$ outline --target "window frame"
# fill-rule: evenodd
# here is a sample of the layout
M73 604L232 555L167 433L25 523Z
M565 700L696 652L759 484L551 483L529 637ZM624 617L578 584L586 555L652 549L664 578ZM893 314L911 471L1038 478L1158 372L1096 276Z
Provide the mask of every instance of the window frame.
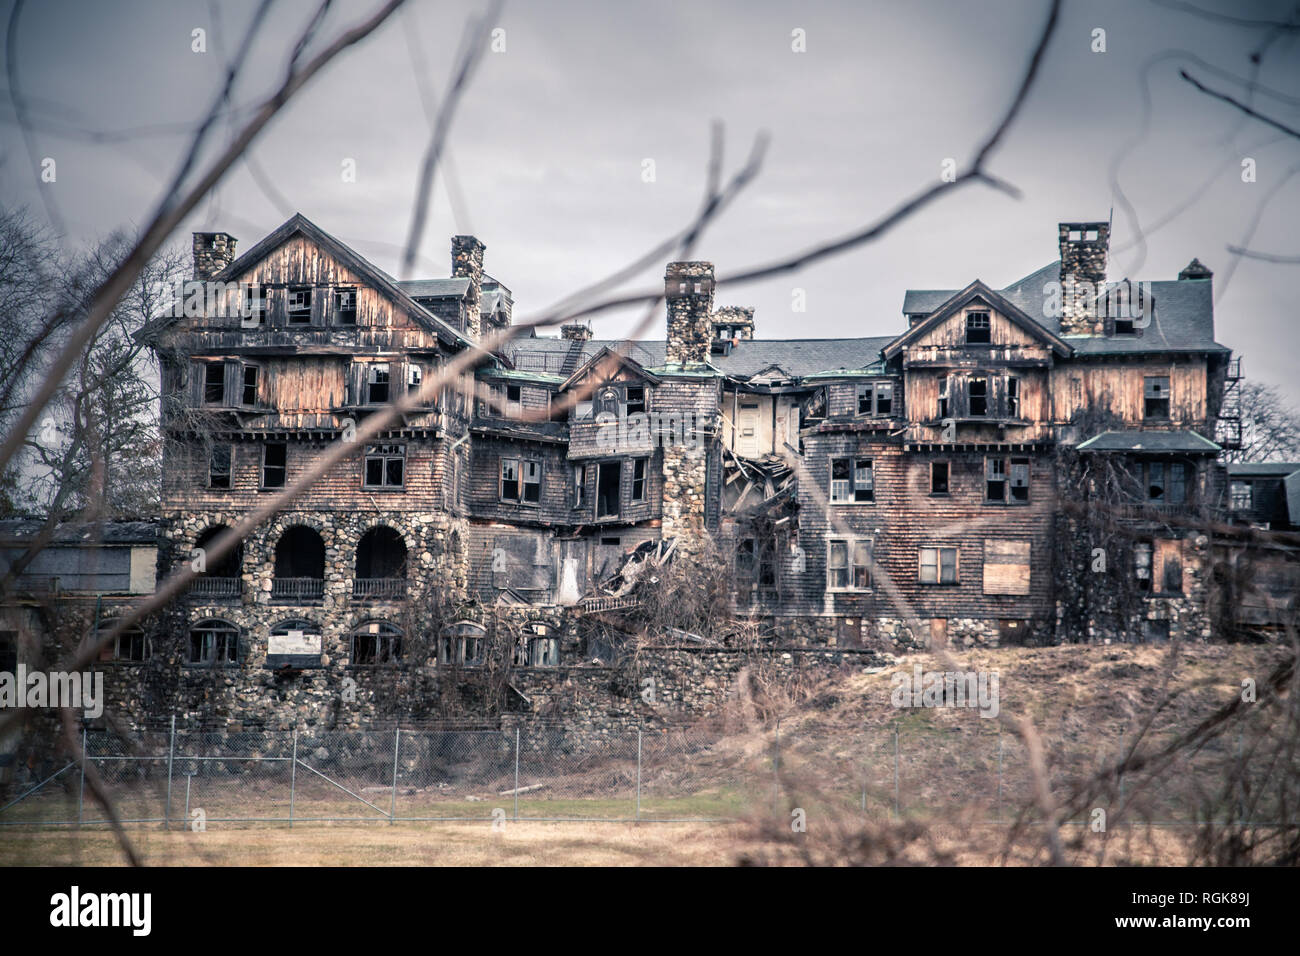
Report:
M891 380L871 380L873 381L857 384L857 408L856 417L886 418L894 416L895 383ZM882 404L887 405L882 410ZM882 396L882 389L886 394Z
M368 619L360 623L349 632L349 667L374 668L400 665L404 659L404 632L398 625L384 619ZM373 638L375 651L364 660L360 659L358 653L358 638ZM367 631L371 626L379 629L374 631ZM386 648L386 652L381 652L381 648Z
M377 442L366 445L362 458L362 489L369 491L400 491L405 489L406 461L406 444L402 442ZM372 461L381 461L380 472L381 481L378 485L370 483L370 465ZM397 482L389 482L391 462L400 462L401 480Z
M958 547L950 546L931 545L918 547L918 584L937 586L960 586L960 556ZM944 580L944 573L945 563L943 559L945 552L951 552L952 558L951 562L952 580ZM934 580L926 580L926 567L934 568ZM926 562L926 552L934 553L934 562Z
M1229 512L1250 511L1254 510L1253 482L1247 479L1229 479ZM1239 504L1240 491L1244 491L1245 504Z
M630 495L629 503L645 503L649 471L649 459L645 457L639 457L632 460L632 471ZM638 482L640 487L638 493Z
M331 291L331 324L346 327L355 327L358 323L358 288L354 286L336 286ZM351 295L351 308L346 308L341 305L341 298L345 295ZM348 315L352 316L350 321L345 321L343 317Z
M391 401L392 391L392 362L371 362L365 364L365 371L363 404L367 406L374 406L387 404ZM380 387L384 390L382 400L376 400L374 393L375 387ZM381 368L385 379L382 383L374 380L379 376Z
M238 668L242 661L243 642L241 630L233 623L221 618L205 618L191 624L187 630L187 639L184 666L198 668L202 667L215 668ZM199 660L194 653L194 643L196 632L213 635L210 656L205 655ZM222 646L215 635L227 635L225 649L228 653L233 646L233 654L219 652Z
M273 442L268 441L262 443L262 451L259 469L259 490L280 490L287 486L288 460L288 442L283 441ZM268 451L274 447L282 449L284 461L282 465L268 465L267 459ZM267 480L268 474L268 468L275 469L280 472L280 482L276 484L268 484Z
M863 593L873 591L871 568L874 551L874 536L835 536L827 539L826 590L833 593ZM836 546L843 546L844 564L835 563ZM842 573L844 584L834 583ZM865 553L860 549L865 548Z
M287 326L308 326L312 324L312 311L314 290L312 286L290 286L286 288L285 309L285 321ZM295 310L293 303L294 295L305 294L306 305ZM300 317L305 316L305 321Z
M228 491L232 489L233 483L235 452L234 442L217 442L212 444L209 451L208 488L212 490ZM223 474L215 469L215 461L220 449L225 449L226 469L224 473L225 484L217 484L214 479Z
M949 460L930 461L930 497L949 497L951 493L951 485L952 479L951 464ZM944 475L942 490L936 490L935 471L937 467L942 467Z
M968 345L991 345L991 312L977 310L966 312L965 333L964 343ZM976 337L972 339L972 332L976 332ZM983 320L981 324L979 320Z
M1167 375L1143 376L1143 421L1172 421L1171 386L1171 376ZM1156 411L1152 410L1152 403L1156 403ZM1159 396L1151 395L1154 390ZM1160 392L1162 382L1164 391ZM1163 413L1159 410L1163 406Z
M830 458L830 477L828 502L836 506L847 505L866 505L875 504L874 458L855 455L835 455ZM837 466L840 462L847 463L848 478L835 478ZM863 482L860 477L864 471L868 477ZM836 497L842 493L845 497ZM858 496L865 493L865 497Z

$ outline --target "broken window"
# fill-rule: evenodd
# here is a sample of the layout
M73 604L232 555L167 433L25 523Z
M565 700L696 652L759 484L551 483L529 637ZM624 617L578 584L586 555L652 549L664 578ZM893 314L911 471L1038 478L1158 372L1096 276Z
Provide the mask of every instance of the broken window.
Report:
M874 384L858 385L858 415L862 416L874 414L873 410L874 406Z
M586 494L587 466L583 464L573 466L574 491L573 508L582 508L586 502Z
M938 584L957 584L957 548L930 547L920 549L919 566L919 583Z
M751 538L746 538L738 541L735 564L735 588L738 597L747 602L751 599L756 570L755 540Z
M486 645L485 628L474 621L460 621L447 626L440 634L438 641L437 664L442 667L457 664L469 666L478 666L482 664Z
M1029 458L1010 458L991 457L986 460L986 502L1027 503L1029 499L1030 464Z
M137 623L127 627L105 646L101 650L99 659L133 663L146 662L151 656L151 645L143 630ZM117 624L116 618L110 616L100 619L97 629L98 635L106 634Z
M874 475L872 461L868 459L857 459L854 464L854 502L870 502L874 500Z
M374 666L400 661L402 654L402 631L391 623L380 621L370 621L363 624L352 632L351 638L352 646L351 661L354 666Z
M852 501L852 479L851 458L833 458L831 464L830 503L847 503Z
M355 325L357 320L357 290L352 287L339 287L334 290L333 299L333 321L340 325Z
M225 373L224 364L217 362L209 362L204 365L204 382L203 401L205 405L225 405Z
M643 458L633 460L633 470L631 492L631 501L640 502L645 500L645 490L648 459Z
M647 408L646 397L646 390L644 386L628 386L626 390L626 411L628 415L646 412Z
M287 444L283 442L269 442L263 445L263 455L261 479L261 487L265 489L285 487L287 468Z
M254 407L257 403L258 366L244 365L242 371L242 387L241 404L248 407Z
M1169 378L1165 376L1150 376L1144 378L1144 419L1168 419L1170 415L1170 404L1169 395L1170 391Z
M991 340L991 329L989 312L969 312L966 319L966 344L989 344Z
M195 666L235 666L238 662L239 631L235 626L223 620L209 619L197 623L190 629L186 663Z
M231 488L233 447L228 443L219 443L212 446L209 458L209 487L215 489L227 489Z
M949 462L931 462L931 495L946 495L949 491Z
M500 485L499 496L502 501L519 502L519 460L512 458L500 458Z
M574 420L587 420L593 417L594 406L592 400L580 400L575 404L574 411Z
M949 378L945 376L939 379L938 404L938 412L941 419L948 417L950 408L949 397Z
M522 412L521 385L506 385L505 390L505 411L506 417L513 418L522 418Z
M1003 502L1007 500L1007 486L1006 460L1002 458L987 458L986 463L986 501L992 501Z
M1182 593L1182 565L1178 554L1166 552L1163 563L1163 576L1162 589L1164 593L1177 594Z
M1233 480L1230 485L1229 505L1231 510L1236 511L1251 510L1253 506L1252 489L1251 483L1247 481Z
M1011 418L1018 418L1020 414L1019 378L1012 376L1008 376L1006 381L1007 385L1007 416Z
M522 504L538 504L540 500L540 495L542 468L539 461L524 459L521 464L522 470Z
M1140 542L1134 545L1134 554L1135 576L1140 590L1151 591L1151 576L1153 545L1148 542Z
M972 417L983 417L988 415L988 380L984 377L972 377L969 381L969 412Z
M616 462L602 462L597 467L597 518L610 517L617 517L620 513L621 464Z
M893 387L892 383L878 383L876 387L876 407L875 414L882 417L892 415L892 401Z
M373 363L368 366L367 373L367 383L366 404L373 405L384 404L389 401L390 391L390 366L386 363Z
M520 638L516 647L515 662L518 666L539 667L551 667L559 664L559 639L551 635L546 625L534 623L525 626L524 632Z
M1012 458L1010 471L1011 475L1010 491L1012 503L1028 503L1029 497L1030 463L1028 459L1020 458Z
M408 393L418 392L422 384L422 367L416 364L411 364L407 366L407 389Z
M853 539L833 539L829 540L827 587L833 590L865 590L870 588L870 558L872 543L870 539Z
M1147 497L1149 501L1161 502L1165 501L1166 480L1165 475L1165 465L1161 462L1150 462L1148 466Z
M833 539L829 542L828 563L828 589L837 590L847 589L849 580L848 557L849 541L844 539Z
M1185 463L1179 462L1174 462L1169 464L1168 475L1168 482L1166 500L1169 504L1184 504L1187 499L1187 467Z
M288 323L292 325L311 324L311 309L312 289L308 287L291 287L288 291L287 309Z
M367 488L402 488L404 483L405 445L400 443L387 443L383 444L367 445L365 454L363 486Z
M244 307L241 325L246 328L258 327L267 313L267 288L260 284L246 285Z

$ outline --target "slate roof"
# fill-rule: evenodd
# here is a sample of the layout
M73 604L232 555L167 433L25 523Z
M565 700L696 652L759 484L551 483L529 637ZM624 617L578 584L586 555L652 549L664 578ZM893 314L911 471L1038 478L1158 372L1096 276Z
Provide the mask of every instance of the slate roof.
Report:
M1210 453L1218 453L1222 448L1194 431L1181 430L1177 431L1106 431L1079 444L1078 451L1101 452Z
M396 282L397 285L413 299L428 298L435 298L462 297L469 289L470 279L462 277L410 280Z
M1099 337L1095 336L1062 336L1080 355L1105 354L1138 354L1152 352L1230 352L1227 348L1214 341L1212 283L1207 280L1168 280L1150 282L1155 307L1151 324L1138 336ZM1056 260L999 291L1007 299L1049 331L1060 335L1060 318L1045 315L1046 296L1043 290L1045 284L1059 280L1060 261ZM906 290L902 310L904 314L930 314L962 290Z
M67 523L59 525L55 530L52 541L53 545L67 545L89 543L112 545L139 544L156 544L158 535L157 525L151 521L112 521L99 524ZM0 520L0 542L21 543L36 536L44 526L44 521L36 518L15 518Z
M881 370L881 350L894 336L833 339L740 340L727 355L710 355L709 364L723 374L745 379L774 365L795 377ZM513 339L502 348L517 369L556 373L560 369L574 341L560 338L540 337ZM592 339L583 344L579 365L584 364L606 347L627 355L647 369L664 368L666 361L666 343L662 340L627 341Z

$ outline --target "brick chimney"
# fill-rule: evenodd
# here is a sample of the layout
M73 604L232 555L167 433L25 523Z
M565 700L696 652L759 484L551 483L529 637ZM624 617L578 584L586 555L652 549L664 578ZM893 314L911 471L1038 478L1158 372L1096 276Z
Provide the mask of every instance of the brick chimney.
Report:
M202 281L206 280L222 270L234 260L237 240L232 236L223 232L193 232L193 279Z
M479 339L482 333L481 308L483 269L485 245L474 236L459 235L452 237L452 276L471 280L465 296L466 322L466 333L470 338Z
M710 353L714 282L714 265L710 262L697 261L683 262L668 263L665 278L665 292L667 304L667 339L666 360L668 364L699 365L707 363Z
M1060 279L1062 286L1061 335L1104 335L1104 308L1099 308L1094 299L1103 291L1106 278L1110 227L1106 222L1058 223L1060 257Z

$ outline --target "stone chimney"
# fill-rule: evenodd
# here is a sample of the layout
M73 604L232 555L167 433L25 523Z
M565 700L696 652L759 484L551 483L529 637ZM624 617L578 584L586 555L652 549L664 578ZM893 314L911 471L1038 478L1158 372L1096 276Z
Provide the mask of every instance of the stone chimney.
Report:
M561 338L568 340L573 340L584 342L590 340L592 333L590 326L584 323L573 323L561 325Z
M1104 335L1104 308L1099 308L1096 301L1099 294L1104 294L1104 284L1106 280L1110 225L1105 222L1059 223L1058 228L1060 255L1060 279L1062 286L1061 335Z
M1178 275L1178 280L1208 280L1212 279L1213 275L1212 271L1203 264L1199 262L1199 259L1194 258Z
M236 257L236 238L224 232L193 232L193 279L202 281L207 280L230 264Z
M712 263L699 261L679 262L668 263L665 278L665 292L667 304L667 339L666 360L668 364L687 365L702 365L708 362L713 328L712 319L714 283L714 267Z
M729 306L717 310L712 317L713 334L715 338L752 340L754 336L754 317L755 309L751 307Z
M484 256L485 246L475 236L457 235L452 238L452 277L467 278L471 281L465 296L466 322L466 334L473 339L480 339L482 332L481 305Z

